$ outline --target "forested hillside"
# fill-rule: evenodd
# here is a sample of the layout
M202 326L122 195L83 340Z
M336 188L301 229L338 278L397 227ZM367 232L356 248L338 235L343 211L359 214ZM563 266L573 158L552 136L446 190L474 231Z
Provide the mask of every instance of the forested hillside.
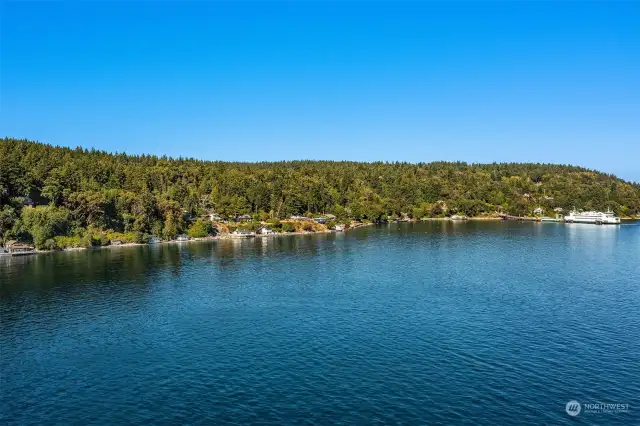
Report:
M431 163L373 163L310 161L263 163L233 163L107 153L93 150L61 148L28 141L6 138L0 140L0 237L34 241L39 247L51 246L54 236L78 237L99 231L134 233L139 240L150 234L171 236L185 229L191 219L208 212L229 216L247 213L259 219L316 213L332 213L341 218L349 217L375 221L388 216L437 217L456 213L474 216L487 213L502 212L518 215L530 215L535 207L541 207L551 214L554 207L603 210L609 208L624 216L640 214L640 185L623 181L613 176L574 166L543 164L477 164L437 162ZM35 203L35 208L26 207L30 199Z

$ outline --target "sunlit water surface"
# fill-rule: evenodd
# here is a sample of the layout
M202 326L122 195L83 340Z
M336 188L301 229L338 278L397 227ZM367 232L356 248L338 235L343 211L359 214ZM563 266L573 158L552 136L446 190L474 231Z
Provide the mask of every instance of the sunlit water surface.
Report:
M480 222L435 222L419 224L383 225L336 234L116 248L0 259L0 424L217 424L221 423L306 424L640 424L640 225L631 223L615 226ZM582 413L574 418L565 413L565 403L575 399L583 404L601 402L630 404L627 413Z

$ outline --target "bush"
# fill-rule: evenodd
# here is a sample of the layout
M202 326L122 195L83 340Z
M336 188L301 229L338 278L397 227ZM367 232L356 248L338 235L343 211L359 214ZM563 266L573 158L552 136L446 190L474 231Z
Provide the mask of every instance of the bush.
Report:
M282 231L283 227L282 221L281 223L280 220L276 219L271 219L267 221L266 220L267 225L275 231Z
M105 235L105 239L108 243L113 240L119 240L125 243L133 243L137 242L137 237L136 233L131 232L123 233L112 231L107 231Z
M48 239L43 243L41 244L40 248L46 250L54 250L58 248L54 239Z
M312 223L310 222L304 222L302 226L303 231L312 232L314 231L314 227Z
M91 247L91 241L86 234L83 236L56 236L53 240L55 244L55 248L72 248Z
M104 232L91 232L93 233L89 233L89 234L91 241L91 245L94 246L101 246L105 245L109 242L108 241Z
M256 231L262 226L260 222L243 222L238 225L238 229L250 231L254 232Z
M187 231L187 235L192 238L202 238L210 235L213 231L211 222L209 221L198 220L191 225Z
M286 222L282 223L282 231L287 232L295 232L296 229L295 228L294 224L293 224L289 222Z

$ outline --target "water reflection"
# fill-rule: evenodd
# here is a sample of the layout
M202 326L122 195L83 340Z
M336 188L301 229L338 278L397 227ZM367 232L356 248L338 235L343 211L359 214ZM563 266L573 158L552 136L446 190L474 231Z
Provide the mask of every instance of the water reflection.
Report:
M480 241L477 237L516 242L528 245L544 243L551 246L564 241L570 243L562 249L580 252L584 246L597 246L598 250L589 252L587 256L611 255L618 248L620 227L573 224L555 224L479 221L433 221L422 223L403 223L366 227L341 233L318 234L241 239L233 239L175 244L159 244L148 246L118 247L20 257L0 256L0 298L4 299L27 292L46 292L57 287L67 292L74 286L100 285L112 283L125 283L143 285L169 277L177 277L184 273L185 267L200 262L215 268L208 271L215 275L216 270L235 269L252 263L257 259L288 259L316 258L320 255L337 254L342 251L379 250L383 256L387 244L401 242L407 249L418 250L424 247L450 247L467 244L472 246ZM365 244L373 240L376 244Z
M311 422L306 413L328 413L325 418L313 418L313 423L336 423L336 407L343 407L343 423L366 423L377 409L381 423L457 424L463 419L449 407L464 406L469 418L482 418L493 424L541 423L560 424L568 418L559 402L581 389L631 404L640 391L637 386L638 276L640 272L640 227L572 227L554 224L438 221L374 226L336 234L290 236L117 248L0 259L0 369L3 397L0 423L7 419L18 424L114 424L162 422L181 424L228 419L237 423L252 423L268 414L273 424ZM523 418L523 410L505 410L525 403L537 414L550 413L545 419Z

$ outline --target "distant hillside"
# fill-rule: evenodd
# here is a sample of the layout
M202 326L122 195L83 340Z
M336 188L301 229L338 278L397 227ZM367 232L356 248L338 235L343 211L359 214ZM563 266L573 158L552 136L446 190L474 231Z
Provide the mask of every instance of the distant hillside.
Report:
M374 221L389 216L435 217L457 213L473 216L501 211L516 215L530 215L537 206L552 214L555 207L602 210L610 208L622 216L640 215L640 185L627 182L610 175L579 167L566 165L515 163L471 164L460 162L407 163L306 161L251 163L217 162L149 156L134 156L91 150L62 148L24 140L4 138L0 143L0 236L39 239L59 235L80 235L88 229L105 229L139 234L162 234L168 227L172 232L179 232L188 225L189 218L213 211L222 215L251 214L257 218L280 217L322 212ZM44 207L24 215L25 197ZM56 226L45 223L52 217L60 219ZM36 236L40 231L47 235Z

